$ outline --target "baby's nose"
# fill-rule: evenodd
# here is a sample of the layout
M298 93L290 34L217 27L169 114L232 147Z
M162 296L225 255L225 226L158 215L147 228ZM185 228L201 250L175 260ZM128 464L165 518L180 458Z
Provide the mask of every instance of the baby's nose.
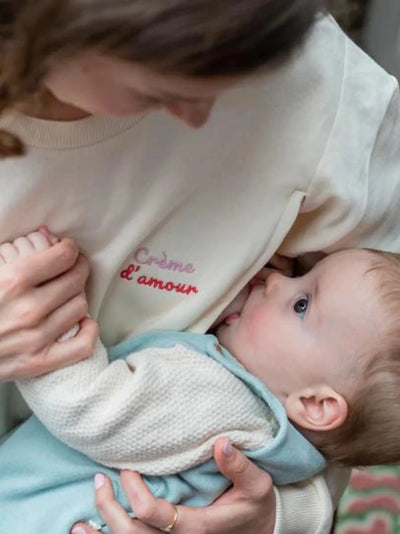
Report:
M270 273L267 277L265 281L265 290L266 294L270 293L278 289L281 284L281 283L286 277L284 276L280 273L276 271Z

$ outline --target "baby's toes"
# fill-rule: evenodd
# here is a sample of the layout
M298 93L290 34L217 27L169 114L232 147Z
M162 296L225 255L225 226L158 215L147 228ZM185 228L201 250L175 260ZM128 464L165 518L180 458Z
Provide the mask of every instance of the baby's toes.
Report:
M8 242L0 244L0 265L13 262L22 257L30 256L36 252L46 250L52 246L52 239L58 239L49 234L43 233L39 231L35 231L25 236L16 238L12 243Z
M36 251L40 251L45 250L51 247L54 243L51 242L52 237L51 234L47 234L41 231L36 231L31 233L27 236L32 245L33 249Z
M55 235L49 231L48 227L45 225L44 225L39 228L39 232L45 236L48 241L50 245L54 245L58 243L59 242L59 238Z
M32 255L35 251L35 249L32 242L31 241L28 237L24 236L25 237L20 237L14 240L13 245L15 249L16 249L18 253L18 257L24 257Z
M13 245L15 244L7 242L0 245L0 256L2 260L2 263L10 263L14 261L19 258L19 254L18 249Z

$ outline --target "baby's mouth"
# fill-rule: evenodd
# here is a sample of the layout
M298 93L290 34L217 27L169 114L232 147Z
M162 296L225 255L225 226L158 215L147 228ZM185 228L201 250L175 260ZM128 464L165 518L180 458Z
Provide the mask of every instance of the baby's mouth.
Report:
M225 325L229 325L233 322L239 319L240 318L240 314L238 313L233 313L235 314L231 314L225 318L224 323Z

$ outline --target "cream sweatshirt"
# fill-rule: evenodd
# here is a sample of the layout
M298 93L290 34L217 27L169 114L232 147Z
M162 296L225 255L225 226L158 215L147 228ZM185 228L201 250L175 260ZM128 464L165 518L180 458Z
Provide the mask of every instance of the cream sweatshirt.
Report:
M1 120L1 126L19 133L29 146L28 156L0 163L0 242L25 234L45 223L55 234L75 237L91 261L92 274L88 291L91 315L99 321L104 343L108 346L136 333L152 330L177 330L206 331L223 308L276 251L292 256L321 250L327 252L350 246L366 246L400 252L400 177L400 127L398 83L355 46L330 19L320 20L304 47L286 64L245 81L220 98L207 125L193 132L161 112L116 120L94 117L70 123L46 122L12 113ZM346 475L329 469L324 477L317 477L308 484L279 489L275 534L328 534L333 509L346 481Z

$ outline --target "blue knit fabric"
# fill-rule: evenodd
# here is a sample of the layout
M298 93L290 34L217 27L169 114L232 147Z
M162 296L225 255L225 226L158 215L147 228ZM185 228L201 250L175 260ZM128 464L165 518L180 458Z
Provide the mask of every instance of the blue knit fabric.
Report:
M128 511L129 506L119 482L118 472L100 465L65 445L52 436L34 415L0 446L0 533L27 534L67 534L72 524L78 520L91 520L101 525L102 521L94 505L93 477L96 472L103 472L111 478L117 498ZM279 430L275 438L259 450L245 451L246 455L271 474L276 484L285 484L307 479L323 469L326 463L320 453L289 423L282 405L259 380L250 374L224 349L220 350L217 340L214 336L190 333L160 332L138 336L109 349L109 361L124 357L133 352L152 347L172 347L178 343L185 345L218 361L245 383L259 397L265 401L274 412L279 422ZM160 477L145 477L145 481L154 495L174 503L193 506L206 506L229 487L229 482L219 473L213 459L179 474ZM105 525L102 532L110 532Z

